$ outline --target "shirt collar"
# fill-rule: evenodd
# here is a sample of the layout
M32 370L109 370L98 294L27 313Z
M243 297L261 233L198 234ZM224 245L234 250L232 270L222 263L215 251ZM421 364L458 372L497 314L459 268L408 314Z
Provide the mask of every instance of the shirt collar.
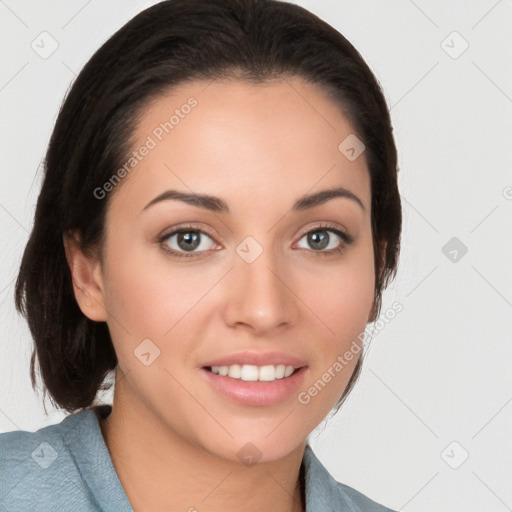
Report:
M112 510L113 503L117 512L134 512L115 470L110 454L103 438L98 419L108 416L111 410L111 406L106 404L89 408L67 417L64 421L68 422L68 427L63 435L81 475L84 483L88 488L101 510Z
M132 508L116 472L109 452L103 438L99 423L99 418L103 419L109 415L112 409L112 405L104 404L83 410L81 414L76 413L66 418L70 428L66 430L65 438L86 484L102 509L110 509L112 503L116 503L116 510L120 512L133 512ZM340 505L345 504L351 509L337 483L313 452L310 444L306 443L300 474L304 476L305 504L306 512L330 512L339 509ZM87 440L87 449L84 451L84 440Z
M303 464L305 476L305 512L331 512L335 510L341 510L354 511L353 506L341 489L338 483L327 470L316 456L308 442L304 450Z

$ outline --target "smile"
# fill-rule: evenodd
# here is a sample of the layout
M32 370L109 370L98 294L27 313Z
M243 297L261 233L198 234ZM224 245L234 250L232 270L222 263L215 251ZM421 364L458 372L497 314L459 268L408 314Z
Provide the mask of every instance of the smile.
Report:
M209 366L201 368L201 374L205 379L206 383L218 394L231 402L241 405L262 407L276 405L289 400L299 391L308 370L307 366L296 368L292 366L280 365L267 365L259 367L254 365L240 365L235 364L227 366ZM221 368L224 374L227 369L228 374L220 375ZM232 372L233 377L228 376Z

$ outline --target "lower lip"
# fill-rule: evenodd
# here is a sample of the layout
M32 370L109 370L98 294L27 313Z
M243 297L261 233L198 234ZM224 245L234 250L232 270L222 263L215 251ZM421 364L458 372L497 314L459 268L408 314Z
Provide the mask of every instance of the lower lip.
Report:
M213 388L225 397L234 402L245 405L254 406L269 406L277 404L287 399L296 393L302 384L307 367L302 367L289 376L269 382L253 381L245 381L215 374L205 368L201 368L202 373Z

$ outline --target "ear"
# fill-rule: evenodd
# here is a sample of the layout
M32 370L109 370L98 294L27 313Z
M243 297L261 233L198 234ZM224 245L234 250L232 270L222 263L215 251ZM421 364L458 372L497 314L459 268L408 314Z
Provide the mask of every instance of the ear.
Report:
M380 257L380 263L378 267L379 274L382 274L386 259L386 255L387 241L382 239L379 243ZM374 298L371 309L369 314L368 321L369 323L377 320L377 310L375 298ZM380 275L376 275L376 282L379 276Z
M63 235L63 241L67 262L71 271L74 294L78 304L85 316L94 321L106 321L108 316L105 306L104 288L100 262L96 256L90 254L86 254L80 247L80 238L78 234L74 232L68 232Z

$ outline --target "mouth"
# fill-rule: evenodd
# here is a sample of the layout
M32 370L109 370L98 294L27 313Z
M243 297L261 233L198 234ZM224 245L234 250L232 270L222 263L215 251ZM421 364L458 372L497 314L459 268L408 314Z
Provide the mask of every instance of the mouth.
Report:
M214 365L200 367L201 374L211 389L224 399L234 404L256 407L260 407L276 405L291 400L298 392L304 380L308 367L304 366L296 367L289 365L266 365L262 366L233 364L220 366Z

